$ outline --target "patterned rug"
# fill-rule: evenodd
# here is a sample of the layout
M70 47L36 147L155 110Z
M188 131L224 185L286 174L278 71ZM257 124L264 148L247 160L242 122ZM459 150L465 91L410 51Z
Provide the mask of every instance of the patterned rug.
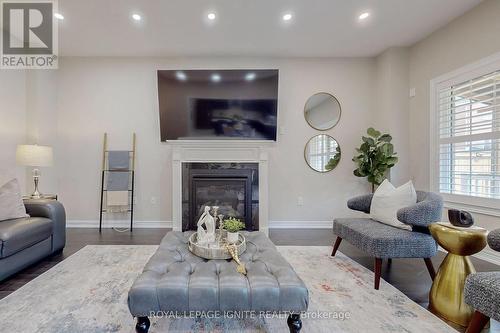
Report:
M86 247L0 301L1 332L51 332L64 333L115 332L134 332L134 321L128 311L126 301L128 289L148 259L156 251L156 246L128 246L107 245ZM310 290L310 310L303 319L303 332L457 332L439 319L412 301L391 285L382 280L379 292L373 289L373 273L340 253L334 258L330 257L331 247L278 247L280 251L296 270ZM151 333L164 332L288 332L286 318L264 317L254 318L159 318L152 320Z

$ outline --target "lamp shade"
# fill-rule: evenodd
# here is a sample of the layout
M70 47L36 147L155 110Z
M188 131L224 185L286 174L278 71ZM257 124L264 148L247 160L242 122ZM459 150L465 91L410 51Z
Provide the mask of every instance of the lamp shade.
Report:
M17 164L25 166L42 167L52 166L53 162L53 152L52 147L47 146L31 145L17 145L16 158Z

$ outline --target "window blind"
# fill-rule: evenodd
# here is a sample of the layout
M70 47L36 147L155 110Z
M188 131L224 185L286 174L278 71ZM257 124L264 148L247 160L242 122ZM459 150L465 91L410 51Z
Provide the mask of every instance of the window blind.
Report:
M451 86L446 86L438 90L439 158L439 186L440 192L445 193L487 198L500 199L500 70L492 73Z

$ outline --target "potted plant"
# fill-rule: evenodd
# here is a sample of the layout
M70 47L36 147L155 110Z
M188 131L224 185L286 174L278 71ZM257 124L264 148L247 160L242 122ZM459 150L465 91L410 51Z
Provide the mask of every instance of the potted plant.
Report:
M223 227L227 232L227 239L228 243L233 244L237 242L239 238L239 231L245 228L245 224L243 223L238 219L232 217L227 219L223 221Z
M358 177L367 177L368 182L371 183L373 193L375 189L375 185L380 185L386 177L388 171L397 163L398 159L395 155L393 143L391 143L392 137L388 134L384 134L370 127L367 131L368 137L363 136L362 138L363 144L355 150L360 154L351 159L356 163L358 167L353 173Z

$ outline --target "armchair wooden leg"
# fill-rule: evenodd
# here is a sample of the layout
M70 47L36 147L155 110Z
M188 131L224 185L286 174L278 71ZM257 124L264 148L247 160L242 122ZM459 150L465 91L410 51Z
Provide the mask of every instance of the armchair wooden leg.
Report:
M431 279L434 281L436 274L433 264L430 258L424 258L425 263L427 267L428 272L429 272Z
M375 272L374 288L377 290L379 290L380 280L381 276L382 260L381 258L375 258Z
M480 333L486 325L488 322L490 318L478 311L475 311L472 318L466 331L466 333Z
M335 256L338 249L341 243L342 239L341 237L337 237L337 238L333 246L333 250L331 256Z

